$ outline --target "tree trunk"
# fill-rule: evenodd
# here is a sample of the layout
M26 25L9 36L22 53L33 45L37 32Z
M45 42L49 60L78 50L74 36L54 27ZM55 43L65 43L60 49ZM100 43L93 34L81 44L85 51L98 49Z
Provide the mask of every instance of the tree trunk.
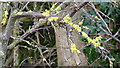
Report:
M67 33L66 28L60 27L58 24L58 26L53 29L55 29L56 41L57 52L58 62L58 66L86 66L87 64L87 59L84 54L83 51L84 45L82 41L81 40L79 33L74 30L72 33L72 37L71 35L72 40L76 46L77 49L80 49L81 53L78 54L77 52L71 52L70 48L71 46L71 40L70 42L68 35L67 37ZM77 12L73 17L73 19L81 18L80 17L81 12ZM81 21L79 20L75 22L73 23L77 23ZM67 12L62 14L60 15L65 15Z
M2 42L2 25L0 24L0 68L2 67L3 63L3 55ZM2 21L2 3L0 3L0 23Z
M12 14L11 14L6 24L6 27L4 24L4 26L0 23L0 68L3 66L4 66L4 64L6 56L7 48L9 39L12 33L13 28L14 26L14 22L15 24L16 19L11 17ZM0 7L1 11L0 12L1 15L0 16L2 17L2 12L3 10L1 9L6 7L7 7L6 4L6 3L1 3L0 2ZM5 4L5 5L3 8L3 5L1 4ZM2 18L0 18L0 22L1 22ZM12 13L12 10L11 11Z

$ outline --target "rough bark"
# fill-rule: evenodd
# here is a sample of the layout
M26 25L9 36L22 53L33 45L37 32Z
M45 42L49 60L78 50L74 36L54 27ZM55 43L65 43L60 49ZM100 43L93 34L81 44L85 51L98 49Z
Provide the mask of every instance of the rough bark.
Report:
M0 23L2 21L2 3L0 3L0 17L1 15L0 19ZM1 68L1 67L3 64L2 54L0 54L0 68ZM3 52L2 49L2 40L0 39L0 52L2 53ZM0 38L3 38L2 37L2 25L0 24Z
M84 46L83 48L84 45L82 41L81 40L79 33L75 31L72 32L72 36L71 37L74 43L75 44L76 44L77 49L80 49L81 53L79 54L76 52L71 52L70 48L71 44L70 45L71 42L68 37L67 34L66 28L60 27L58 24L58 26L53 29L55 29L56 41L57 52L58 62L58 66L86 66L87 64L87 56L86 58L83 52L83 50ZM73 17L73 19L81 18L80 17L81 12L77 12ZM64 13L59 16L61 17L63 16L67 13L69 12L67 12ZM73 23L77 23L81 20L77 20L76 22Z
M79 54L75 52L72 53L70 50L70 46L72 46L67 43L69 43L66 33L67 33L66 29L59 27L57 28L56 29L56 42L57 52L58 62L58 66L76 66L77 65L82 66L86 66L87 64L87 59L84 54L82 50L84 49L82 49L80 54ZM76 45L78 49L83 47L84 46L80 39L80 38L77 32L73 32L73 37L72 35L73 40Z
M0 54L1 52L0 57L0 67L4 66L4 64L6 56L7 48L9 39L12 33L13 27L14 27L15 19L16 18L12 18L11 15L10 16L7 22L6 26L4 26L0 24ZM3 6L1 5L0 5L1 7ZM2 8L1 9L2 11ZM2 16L2 15L1 14L1 16ZM4 27L4 28L3 29L3 27Z

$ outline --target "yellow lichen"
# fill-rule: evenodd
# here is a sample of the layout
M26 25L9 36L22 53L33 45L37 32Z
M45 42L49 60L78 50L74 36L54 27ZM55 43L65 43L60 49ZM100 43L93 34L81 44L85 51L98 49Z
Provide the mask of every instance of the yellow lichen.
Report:
M72 50L70 51L76 51L78 53L82 53L77 49L75 44L72 44L70 49Z

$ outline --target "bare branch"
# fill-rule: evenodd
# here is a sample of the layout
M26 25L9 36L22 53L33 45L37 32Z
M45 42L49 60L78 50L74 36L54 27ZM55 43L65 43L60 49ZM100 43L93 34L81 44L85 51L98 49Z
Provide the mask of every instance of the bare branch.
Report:
M73 17L75 13L88 3L89 3L90 0L87 0L79 4L77 8L76 8L70 13L70 17Z
M97 24L97 26L109 36L116 40L116 41L120 42L120 40L115 37L108 32L103 28ZM90 18L91 21L94 22L96 21L83 9L82 10L86 15L89 19Z
M12 16L13 18L17 19L23 17L35 17L42 18L46 18L46 16L44 16L40 13L32 12L27 13L29 12L24 12L20 15L16 14Z
M20 40L25 38L30 34L39 30L49 28L52 26L47 27L49 26L46 27L40 28L35 29L37 28L33 28L29 30L25 33L18 39L14 41L11 45L8 46L8 49L12 49L17 43L21 42L22 41Z
M93 3L90 4L93 6L91 6L94 10L98 17L101 19L103 23L106 27L109 33L112 34L112 33L109 28L105 21L104 20L98 12Z
M120 29L117 29L119 30L115 33L113 37L117 36L119 33ZM110 38L106 40L105 43L112 39L113 38Z

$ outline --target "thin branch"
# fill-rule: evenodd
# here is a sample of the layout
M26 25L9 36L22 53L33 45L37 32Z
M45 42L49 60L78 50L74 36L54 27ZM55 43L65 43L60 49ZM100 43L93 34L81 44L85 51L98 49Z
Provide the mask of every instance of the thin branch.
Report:
M105 21L104 20L98 12L93 3L90 4L93 6L91 6L94 10L97 15L101 20L106 27L109 33L112 34L112 33L109 28Z
M54 12L54 11L60 11L52 15L55 15L55 16L63 12L66 10L62 10L63 9L66 8L69 5L69 3L65 1L60 4L59 6L56 7L55 10L53 11ZM61 10L60 9L61 9Z
M21 11L26 8L29 3L30 2L27 2L24 7L19 10Z
M120 40L115 37L107 32L107 31L103 29L105 28L103 28L97 24L97 27L98 25L100 29L104 31L107 35L114 39L120 43Z
M87 0L79 4L77 8L76 8L70 13L70 17L73 17L75 13L88 3L89 3L90 0Z
M49 67L51 66L47 61L43 55L41 48L42 47L37 47L37 49L38 49L43 60L44 61L46 62Z
M30 34L39 30L49 28L52 26L46 26L48 27L39 28L35 29L37 28L33 28L29 30L25 33L18 39L13 42L13 43L8 46L8 49L11 49L18 43L22 41L20 40L25 38Z
M32 59L32 57L28 57L24 59L19 65L19 68L26 60L31 59Z
M120 29L117 29L119 30L115 33L113 37L117 36L119 33ZM105 43L112 39L113 38L110 38L106 40Z
M13 18L17 19L23 17L35 17L42 18L46 18L46 16L44 16L40 13L34 12L28 12L30 13L26 12L24 12L20 15L16 14L12 16Z
M111 18L102 12L103 11L97 10L99 12L107 18L113 21L114 23L114 19Z
M97 26L109 36L110 36L117 41L120 42L120 40L113 36L114 35L109 34L109 32L108 32L103 28L97 24ZM91 21L94 22L96 21L83 9L82 10L86 15L89 19L90 18Z
M6 39L10 39L9 38L12 33L13 29L14 26L13 26L16 20L17 19L12 18L12 15L13 14L11 14L8 20L7 25L5 29L4 35ZM12 11L10 12L12 13Z

